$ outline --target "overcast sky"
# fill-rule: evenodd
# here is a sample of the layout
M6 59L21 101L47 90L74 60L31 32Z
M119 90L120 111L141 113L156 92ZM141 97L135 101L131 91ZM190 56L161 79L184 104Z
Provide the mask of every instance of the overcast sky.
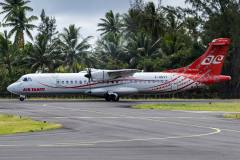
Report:
M97 23L100 23L99 19L103 17L107 11L111 10L122 13L126 12L129 8L130 4L130 0L31 0L30 6L35 10L31 13L34 15L40 15L42 9L45 9L45 11L48 16L52 16L56 18L59 32L61 32L63 28L68 26L70 24L75 24L81 27L81 34L85 37L90 35L95 37L95 40L99 34L96 30L97 30ZM163 5L184 6L184 0L162 0ZM151 0L156 3L159 0ZM0 15L1 20L3 16ZM0 0L0 2L2 1L4 0ZM40 22L36 22L37 24ZM3 30L1 27L1 31ZM147 0L145 1L151 1Z

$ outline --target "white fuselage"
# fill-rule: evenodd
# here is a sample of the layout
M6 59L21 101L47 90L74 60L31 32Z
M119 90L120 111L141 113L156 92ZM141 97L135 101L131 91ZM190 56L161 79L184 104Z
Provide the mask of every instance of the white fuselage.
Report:
M139 94L162 94L182 91L205 86L205 84L201 83L195 78L190 77L183 74L176 73L152 72L148 73L144 72L134 73L132 77L117 78L119 79L107 80L89 81L89 79L85 77L86 73L67 73L45 74L31 74L25 75L19 79L19 80L8 87L9 91L15 94L21 95L42 94L82 94L103 97L108 93L115 93L121 96Z

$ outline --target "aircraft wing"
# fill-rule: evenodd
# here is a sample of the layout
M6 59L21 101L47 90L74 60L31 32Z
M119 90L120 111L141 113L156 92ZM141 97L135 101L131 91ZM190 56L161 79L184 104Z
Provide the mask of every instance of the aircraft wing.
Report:
M110 79L114 79L123 77L127 77L131 76L135 73L139 71L140 70L134 69L123 69L121 70L113 70L107 71L107 73Z

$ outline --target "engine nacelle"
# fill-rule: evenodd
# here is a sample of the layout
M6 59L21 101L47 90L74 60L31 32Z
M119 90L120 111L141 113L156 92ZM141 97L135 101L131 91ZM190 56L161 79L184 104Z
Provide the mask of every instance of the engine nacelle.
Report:
M113 70L99 70L90 68L83 72L86 73L85 77L93 81L103 81L115 79L122 77L129 77L131 76L139 70L133 69L129 69Z
M92 72L92 80L95 81L110 80L110 78L107 71L105 70L99 70Z

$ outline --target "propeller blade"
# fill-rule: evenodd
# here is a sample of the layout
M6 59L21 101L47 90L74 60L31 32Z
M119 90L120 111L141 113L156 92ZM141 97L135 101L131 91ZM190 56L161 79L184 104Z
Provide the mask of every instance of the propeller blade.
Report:
M85 76L87 79L88 77L89 83L93 80L92 77L92 72L91 68L88 68L87 70L87 74Z
M88 68L89 79L89 83L91 81L92 77L92 73L91 68Z

